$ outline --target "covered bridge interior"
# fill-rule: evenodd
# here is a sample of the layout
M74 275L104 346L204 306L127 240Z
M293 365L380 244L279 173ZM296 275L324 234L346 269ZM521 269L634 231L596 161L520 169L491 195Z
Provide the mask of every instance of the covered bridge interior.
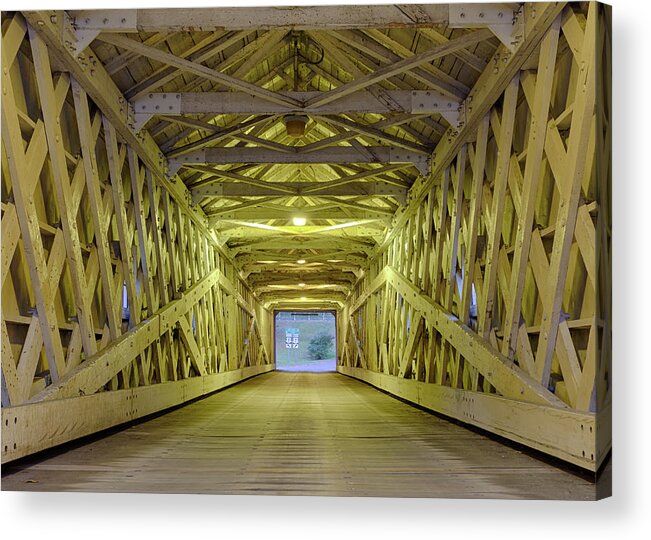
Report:
M2 22L2 437L3 489L67 489L515 497L596 498L596 485L566 471L568 466L596 474L610 450L610 12L594 1L528 4L409 4L405 5L3 12ZM273 318L276 310L333 310L337 319L337 374L275 373ZM32 455L125 423L133 428L94 441L94 455L83 445ZM246 380L250 380L142 423L133 422ZM181 486L175 469L211 462ZM58 472L76 467L88 481L64 479ZM249 460L238 477L235 455Z

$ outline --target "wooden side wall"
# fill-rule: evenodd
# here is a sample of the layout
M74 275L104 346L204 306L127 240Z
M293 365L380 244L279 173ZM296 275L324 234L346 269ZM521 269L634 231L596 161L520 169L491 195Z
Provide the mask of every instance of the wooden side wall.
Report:
M344 311L348 324L341 350L339 370L432 409L534 447L592 470L598 466L610 446L609 414L611 397L610 313L610 19L608 8L595 3L570 3L551 27L538 47L480 123L475 135L432 181L424 200L412 200L409 219L394 235L386 250L380 252L357 284ZM528 414L516 415L498 405L505 399L525 403ZM597 435L596 417L603 423Z
M258 303L231 264L177 192L171 193L151 164L158 156L147 155L137 144L125 142L123 126L117 126L87 92L86 83L78 79L20 14L8 14L2 21L2 385L2 462L174 405L272 368L270 314ZM101 66L87 68L87 76L94 77Z

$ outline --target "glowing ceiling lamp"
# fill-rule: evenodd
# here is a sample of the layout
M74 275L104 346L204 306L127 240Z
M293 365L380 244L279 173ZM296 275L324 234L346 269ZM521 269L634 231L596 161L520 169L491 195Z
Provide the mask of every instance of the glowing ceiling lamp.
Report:
M307 285L304 283L299 283L298 286L300 287L304 287Z
M306 260L304 259L299 259L295 262L298 264L305 264L306 262Z
M305 226L307 221L305 217L301 217L297 216L292 218L293 225L298 226Z

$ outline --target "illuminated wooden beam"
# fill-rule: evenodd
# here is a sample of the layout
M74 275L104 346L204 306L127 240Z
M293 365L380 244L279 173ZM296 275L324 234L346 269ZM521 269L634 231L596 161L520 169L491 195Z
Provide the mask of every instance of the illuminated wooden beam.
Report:
M300 208L292 207L260 207L254 206L237 210L221 212L217 214L206 212L211 225L219 224L220 220L243 221L290 220L296 216L303 216L309 220L333 220L337 221L348 220L381 219L386 220L390 219L391 213L381 211L333 208L321 208L304 207Z
M381 182L353 182L331 187L321 187L317 182L304 182L282 183L280 187L290 192L280 191L274 186L268 187L260 185L253 185L242 183L223 182L211 184L192 189L192 198L195 203L199 202L206 197L235 198L244 197L277 197L300 196L358 196L381 197L394 197L401 201L406 201L406 188L396 186Z
M264 295L276 293L283 297L285 292L302 291L303 295L311 296L316 292L322 292L330 296L335 293L343 293L347 295L351 287L351 284L329 283L322 283L311 285L299 279L295 279L293 283L264 285L255 288L256 295Z
M244 255L240 254L235 259L236 264L241 266L247 264L268 260L273 260L281 262L295 263L297 257L295 254L281 253L262 249ZM359 255L355 255L353 251L341 250L330 250L317 255L311 254L309 258L311 263L318 262L332 264L332 260L336 263L343 262L354 263L358 265L364 264L368 259Z
M220 178L224 178L242 183L260 186L264 186L289 195L295 195L295 186L286 186L285 182L294 182L303 177L303 172L299 169L295 169L291 174L281 173L271 170L256 174L255 177L244 175L239 172L244 167L253 169L254 165L249 165L237 167L238 170L224 170L209 166L193 164L187 165L188 169L195 170L211 176L206 176L200 180L192 183L191 188L196 189L218 183ZM369 181L375 179L385 183L402 187L408 187L407 183L386 173L393 173L410 165L404 164L393 164L385 166L368 169L363 169L349 165L345 167L352 170L360 169L352 175L336 171L338 178L328 181L321 181L305 192L315 194L323 189L342 185L359 180Z
M330 251L338 248L357 251L361 253L368 253L372 252L374 244L355 240L338 237L334 237L318 239L313 239L297 237L289 237L285 238L279 238L263 239L246 242L232 242L232 252L235 256L240 253L247 253L261 248L267 250L284 250L293 249L301 251L315 249L324 249Z
M249 29L262 30L277 29L296 30L362 28L404 28L431 27L447 23L449 15L447 5L415 4L414 5L322 6L260 7L256 8L240 7L201 8L113 10L70 10L76 29L83 32L115 32L119 33L205 31Z
M395 147L381 146L374 146L364 147L362 152L351 146L336 146L317 150L307 153L300 153L293 147L288 147L288 152L282 152L256 147L249 147L207 148L191 152L177 158L170 158L168 162L170 174L174 174L182 167L187 164L215 164L219 165L238 164L336 164L363 163L409 163L417 167L422 174L429 174L429 154Z
M242 271L249 277L246 279L253 279L257 276L262 276L261 279L266 282L288 275L297 275L304 276L329 274L327 273L338 272L343 276L351 275L350 279L357 279L360 271L360 264L354 261L349 261L343 256L339 258L337 263L323 263L316 267L299 267L285 264L267 263L251 263L242 266Z
M419 114L437 114L448 115L458 112L460 103L458 98L452 98L434 90L394 90L385 92L386 101L382 101L367 90L360 90L332 103L319 106L286 105L262 100L243 92L168 92L150 93L130 101L137 119L141 114L142 124L153 115L171 116L189 114L201 114L218 115L223 114L244 115L277 114L318 114L323 115L346 114L393 114L400 113ZM277 94L300 103L315 101L324 96L325 92L311 91L284 91ZM386 102L391 102L391 108Z
M327 236L358 238L375 237L383 234L385 229L381 224L380 227L373 227L374 222L363 221L359 222L352 221L332 226L272 226L254 223L246 223L239 222L234 224L232 228L216 230L220 237L228 237L229 239L240 238L255 238L272 237L286 235L289 237L302 236L308 237Z
M296 290L283 290L263 293L259 295L260 300L265 303L271 300L303 300L307 301L322 300L343 302L347 296L344 292L324 290L314 290L304 291L297 287Z

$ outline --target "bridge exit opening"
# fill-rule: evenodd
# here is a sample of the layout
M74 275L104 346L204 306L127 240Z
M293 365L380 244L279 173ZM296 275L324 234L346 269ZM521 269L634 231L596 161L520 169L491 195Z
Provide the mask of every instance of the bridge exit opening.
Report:
M276 311L274 318L274 345L276 369L280 371L307 372L331 372L336 370L337 341L335 312L330 311Z

